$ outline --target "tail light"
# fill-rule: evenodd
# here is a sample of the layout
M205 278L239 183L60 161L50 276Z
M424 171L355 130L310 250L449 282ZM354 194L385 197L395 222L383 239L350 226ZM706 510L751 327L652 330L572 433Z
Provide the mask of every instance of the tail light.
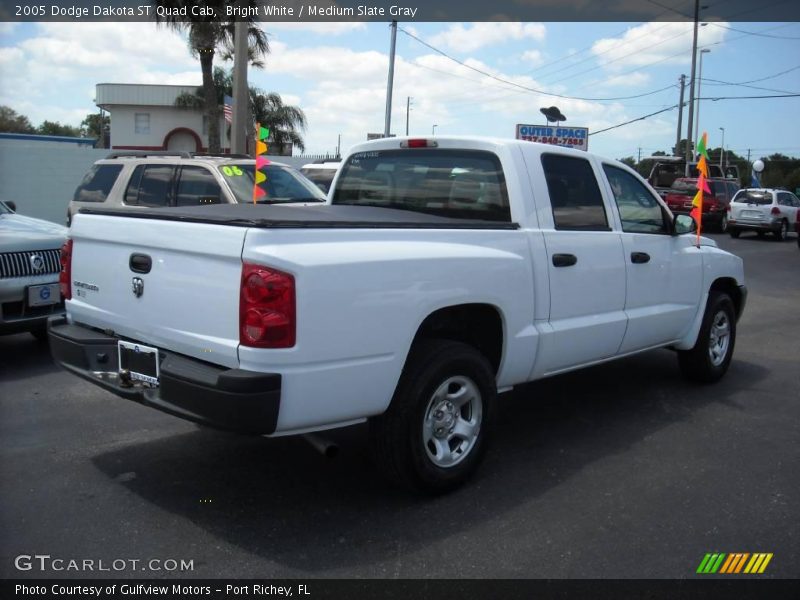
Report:
M68 238L61 248L60 256L61 270L59 276L59 285L62 298L68 300L72 298L71 289L71 263L73 244L73 240Z
M772 215L780 215L781 213L781 212L778 206L773 206L770 212L771 212Z
M433 140L418 138L412 138L407 140L401 141L400 146L402 148L425 148L438 147L438 142Z
M288 348L294 346L296 337L295 282L293 276L264 266L243 263L240 293L240 344L251 347L266 348Z

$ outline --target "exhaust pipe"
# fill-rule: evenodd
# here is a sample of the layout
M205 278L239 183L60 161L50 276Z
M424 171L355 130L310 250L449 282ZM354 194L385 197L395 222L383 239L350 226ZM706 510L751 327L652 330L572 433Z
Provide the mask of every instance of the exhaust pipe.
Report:
M337 456L339 451L338 445L330 440L313 433L307 433L302 436L311 446L327 458L333 458Z

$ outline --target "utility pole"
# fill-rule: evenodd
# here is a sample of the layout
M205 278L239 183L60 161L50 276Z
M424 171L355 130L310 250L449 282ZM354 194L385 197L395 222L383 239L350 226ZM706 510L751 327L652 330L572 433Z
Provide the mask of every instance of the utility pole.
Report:
M341 133L339 133L338 136L336 155L337 159L341 157L340 148L341 150Z
M691 145L693 126L694 100L695 92L695 77L696 65L697 45L699 18L700 0L695 0L693 32L692 60L691 64L689 108L687 133L686 137L687 141L685 152L686 167L685 168L685 176L689 176L690 167L689 164L693 157L693 149Z
M640 147L638 147L638 151L637 166L641 161L641 156L642 148Z
M242 19L235 22L234 39L233 96L230 149L232 153L245 154L247 150L247 134L249 127L249 107L247 74L248 56L248 23ZM241 7L243 2L238 2Z
M410 108L412 97L407 97L407 101L406 122L406 136L410 135L409 134L409 122Z
M680 91L679 112L677 128L676 142L674 154L676 156L680 156L680 146L682 123L684 100L684 94L686 79L685 73L680 76Z
M391 110L392 104L393 82L396 43L397 21L391 21L391 34L390 51L388 77L387 87L386 102L385 124L384 131L384 137L389 137L391 126Z
M703 55L711 52L711 49L702 49L700 52L700 56L698 72L697 93L697 100L695 122L694 138L695 149L699 142L699 131L700 109L701 103L700 99L701 91L702 77Z

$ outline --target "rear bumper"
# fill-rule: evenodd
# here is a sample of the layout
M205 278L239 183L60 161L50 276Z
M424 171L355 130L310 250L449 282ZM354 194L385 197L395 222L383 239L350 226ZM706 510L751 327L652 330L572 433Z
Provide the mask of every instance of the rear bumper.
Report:
M729 229L746 230L752 231L773 232L780 229L781 222L779 219L767 221L751 221L738 219L738 220L729 219Z
M281 375L220 367L160 349L160 378L158 387L150 387L137 382L123 384L118 375L117 338L80 325L68 324L65 317L52 317L48 323L50 347L54 360L65 369L121 397L185 419L226 430L257 434L269 434L275 431L279 412L281 391Z

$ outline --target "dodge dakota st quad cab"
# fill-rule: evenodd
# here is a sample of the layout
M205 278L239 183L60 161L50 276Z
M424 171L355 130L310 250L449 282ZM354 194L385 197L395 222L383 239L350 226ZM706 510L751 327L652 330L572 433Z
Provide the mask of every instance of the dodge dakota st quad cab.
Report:
M698 248L692 219L673 215L640 176L623 164L580 151L522 141L439 137L435 139L393 138L357 145L344 159L325 205L298 208L289 206L211 205L153 210L83 209L75 217L62 256L61 284L68 314L49 323L52 354L64 368L122 397L200 423L224 429L271 436L306 433L368 421L374 459L386 476L420 490L437 494L455 488L472 474L485 452L498 394L522 383L659 347L674 348L684 374L700 382L714 382L728 370L734 348L737 321L746 301L742 261L704 238Z

